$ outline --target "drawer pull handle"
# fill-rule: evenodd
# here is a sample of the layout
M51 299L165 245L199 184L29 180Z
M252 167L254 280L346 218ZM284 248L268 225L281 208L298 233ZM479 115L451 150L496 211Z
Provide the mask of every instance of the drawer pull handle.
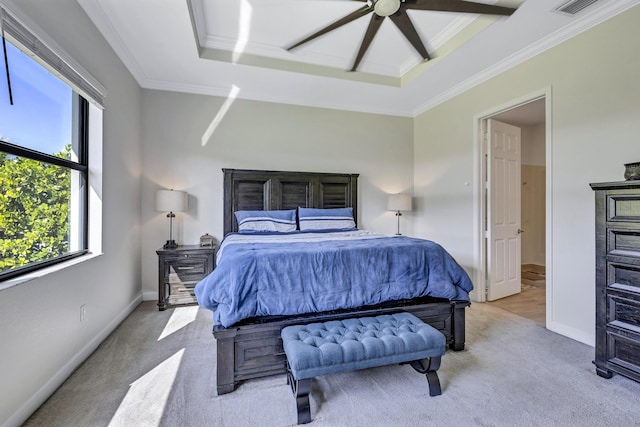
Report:
M177 268L180 270L191 270L195 268L194 266L178 266Z

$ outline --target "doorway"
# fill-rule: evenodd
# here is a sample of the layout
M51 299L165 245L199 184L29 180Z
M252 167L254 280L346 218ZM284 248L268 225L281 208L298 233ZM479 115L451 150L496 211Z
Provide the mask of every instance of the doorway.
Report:
M550 128L549 117L550 95L547 91L511 103L476 117L479 136L479 190L478 199L480 269L477 280L481 292L475 297L479 301L494 305L544 325L548 324L550 311L548 309L551 284L547 273L550 269L550 237L548 216L550 211ZM496 263L491 261L494 254L491 215L496 196L491 189L496 187L491 180L496 178L496 174L490 172L491 164L490 135L486 135L491 120L519 128L521 135L521 152L518 178L519 192L514 192L520 200L507 201L517 206L518 215L517 238L518 275L521 289L515 289L515 294L502 298L500 292L492 291L492 281L497 284L502 276L500 270L495 276Z

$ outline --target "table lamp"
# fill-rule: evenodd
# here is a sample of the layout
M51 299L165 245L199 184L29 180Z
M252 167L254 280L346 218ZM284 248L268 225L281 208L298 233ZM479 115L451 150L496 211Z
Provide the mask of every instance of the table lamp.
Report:
M168 212L167 216L170 221L170 232L169 239L162 248L167 249L174 249L178 246L172 236L172 221L175 216L174 212L181 212L186 210L188 205L188 194L183 191L176 191L172 189L168 190L164 189L156 191L156 211Z
M403 194L393 194L388 196L388 205L387 210L396 211L397 223L397 231L396 235L401 235L400 230L400 216L402 215L401 211L411 211L412 207L412 199L411 195Z

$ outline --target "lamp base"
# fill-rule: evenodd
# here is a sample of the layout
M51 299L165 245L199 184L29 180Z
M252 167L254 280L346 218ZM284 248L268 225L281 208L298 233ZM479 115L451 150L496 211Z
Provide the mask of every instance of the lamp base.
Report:
M163 245L163 249L176 249L178 246L175 240L169 240Z

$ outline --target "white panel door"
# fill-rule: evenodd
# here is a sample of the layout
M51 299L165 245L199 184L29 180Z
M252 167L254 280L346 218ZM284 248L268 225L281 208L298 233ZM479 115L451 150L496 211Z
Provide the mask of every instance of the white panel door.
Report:
M488 254L487 265L488 269L487 298L490 301L518 293L521 291L521 184L521 130L517 127L493 120L488 120L488 185L487 234Z

